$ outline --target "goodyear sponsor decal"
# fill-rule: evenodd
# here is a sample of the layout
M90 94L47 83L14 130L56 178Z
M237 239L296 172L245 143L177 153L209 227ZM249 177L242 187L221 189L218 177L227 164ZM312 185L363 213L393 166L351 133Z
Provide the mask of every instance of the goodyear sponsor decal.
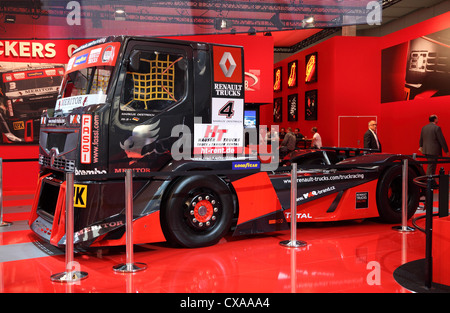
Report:
M260 169L260 162L258 161L240 161L236 162L233 162L232 165L232 169L235 170L239 170L256 169Z

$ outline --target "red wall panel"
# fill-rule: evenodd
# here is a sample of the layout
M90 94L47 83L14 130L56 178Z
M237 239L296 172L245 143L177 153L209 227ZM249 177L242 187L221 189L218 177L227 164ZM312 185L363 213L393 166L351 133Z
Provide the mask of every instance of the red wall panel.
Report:
M37 159L38 157L38 145L0 145L0 157L3 161L3 176L3 191L34 191L37 183L39 167ZM19 159L28 159L28 161L22 161Z
M433 114L437 114L439 118L439 124L441 127L448 144L450 144L450 111L449 106L450 100L450 96L442 96L433 98L404 101L389 102L380 104L380 113L382 118L382 122L379 126L380 137L389 139L383 141L383 147L393 152L407 154L418 153L420 133L422 126L427 125L429 115ZM405 44L410 40L442 30L450 27L450 12L449 12L409 27L381 38L380 43L380 49L384 49L392 47L396 45ZM405 52L404 59L408 58Z
M300 132L308 137L312 136L310 131L313 126L317 126L324 146L336 146L338 142L338 116L345 115L379 115L380 57L379 42L378 38L364 37L334 37L296 54L274 65L275 69L280 66L283 68L282 92L274 92L274 98L283 97L283 121L279 123L273 123L272 104L261 106L261 125L268 125L277 124L284 127L300 128ZM317 82L309 84L304 83L305 71L305 56L314 52L318 52L318 77ZM318 109L318 119L314 121L305 121L305 91L318 89L317 105ZM294 93L298 93L298 122L287 122L287 96ZM294 60L298 60L299 80L298 87L290 89L287 86L287 64Z
M274 92L274 98L283 97L283 123L273 123L273 104L261 106L260 119L261 125L268 125L277 124L283 127L299 127L303 134L311 136L310 130L312 126L317 126L322 137L324 146L333 146L338 145L338 122L339 116L377 116L378 128L378 133L383 146L383 152L410 154L418 152L420 132L422 126L428 123L428 115L437 114L446 139L450 145L450 96L381 103L382 59L382 50L399 45L398 54L404 54L400 62L392 64L398 69L399 75L393 79L396 85L403 85L407 54L407 41L450 27L450 13L446 13L383 37L334 37L296 54L274 65L275 68L281 66L283 70L283 83L282 92ZM287 89L287 64L295 59L299 60L299 77L302 78L305 66L305 55L318 51L318 82L308 85L300 81L296 89ZM318 121L305 121L304 116L304 96L305 90L318 89ZM287 122L287 96L293 93L298 93L299 102L298 104L299 118L298 122ZM360 135L362 141L363 131Z

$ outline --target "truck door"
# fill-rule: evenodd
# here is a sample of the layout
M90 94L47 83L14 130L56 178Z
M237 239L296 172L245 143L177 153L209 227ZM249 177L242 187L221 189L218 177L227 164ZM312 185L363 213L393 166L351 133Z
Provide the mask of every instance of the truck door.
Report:
M120 173L126 168L133 168L137 171L158 171L171 160L171 148L174 141L178 139L171 137L171 129L177 125L183 125L192 129L193 119L192 73L192 48L188 46L166 43L157 43L149 41L131 41L127 46L121 68L112 106L109 142L109 173Z

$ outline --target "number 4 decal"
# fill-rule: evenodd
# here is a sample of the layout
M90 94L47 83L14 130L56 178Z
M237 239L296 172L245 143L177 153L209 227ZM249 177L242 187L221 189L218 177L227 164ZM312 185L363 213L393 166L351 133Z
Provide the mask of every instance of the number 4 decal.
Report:
M226 118L230 118L234 116L234 101L228 101L219 111L219 115L226 116Z

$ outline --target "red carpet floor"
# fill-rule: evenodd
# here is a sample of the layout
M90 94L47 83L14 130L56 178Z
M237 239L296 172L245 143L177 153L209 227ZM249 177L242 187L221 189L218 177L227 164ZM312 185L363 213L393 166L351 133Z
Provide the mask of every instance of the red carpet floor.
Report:
M214 246L197 249L174 249L163 243L134 246L134 261L148 264L146 270L132 274L121 274L113 271L112 266L126 262L125 246L75 253L75 260L80 270L88 273L88 278L76 283L66 284L50 281L50 275L65 271L65 252L42 242L32 234L26 221L31 208L32 194L10 194L6 193L3 202L3 220L13 222L12 226L0 228L0 293L123 293L128 292L151 293L365 293L407 293L411 292L394 281L393 272L404 263L424 258L425 252L425 236L422 232L402 233L392 230L392 225L379 224L370 220L299 225L296 239L306 241L307 245L301 248L287 248L280 245L280 241L290 239L289 231L254 236L228 237Z

